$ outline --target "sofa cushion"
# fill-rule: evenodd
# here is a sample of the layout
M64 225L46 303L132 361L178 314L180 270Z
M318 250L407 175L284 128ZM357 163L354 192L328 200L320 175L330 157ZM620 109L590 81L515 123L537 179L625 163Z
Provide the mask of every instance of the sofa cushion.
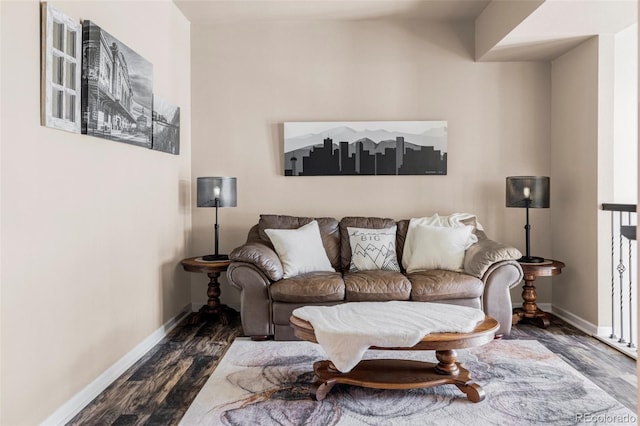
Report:
M294 277L280 280L271 284L270 289L271 298L275 301L286 302L320 302L343 301L345 298L345 284L341 275L339 272L312 272Z
M400 268L398 262L396 252L396 226L389 228L377 229L348 227L352 256L349 271L353 272L371 270L388 270L400 272Z
M484 286L483 282L479 279L473 276L462 273L444 270L433 270L420 271L407 274L407 277L411 283L411 300L418 301L436 301L444 299L478 298L483 295Z
M344 279L347 301L378 301L401 300L409 300L411 292L411 284L405 275L399 272L383 270L374 270L370 271L348 272L344 274Z
M315 303L311 302L280 302L274 301L272 305L272 316L274 324L285 325L293 331L293 328L288 324L293 311L298 308L305 306L331 306L344 303L341 299L340 301L326 302Z
M341 260L339 222L333 218L316 218L319 227L323 245L330 261L334 269L341 270ZM264 231L266 229L296 229L311 222L315 218L307 217L301 217L281 215L260 215L260 219L258 225L258 235L264 241L270 244L270 240Z
M348 271L350 267L352 251L349 238L347 227L360 228L379 229L386 228L390 228L396 225L395 221L393 219L385 218L363 217L344 217L339 223L339 232L341 240L341 245L340 249L341 257L341 267L343 271Z

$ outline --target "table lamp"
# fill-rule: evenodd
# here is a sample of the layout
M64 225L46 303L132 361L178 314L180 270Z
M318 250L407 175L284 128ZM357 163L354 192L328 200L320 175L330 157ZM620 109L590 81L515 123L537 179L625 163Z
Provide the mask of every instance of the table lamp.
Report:
M197 207L215 207L215 226L214 230L215 240L215 250L214 254L202 256L202 259L206 261L227 260L229 255L219 254L219 235L218 212L218 207L236 207L237 203L236 194L236 177L197 177Z
M531 227L529 221L529 208L550 208L550 178L542 176L512 176L506 178L506 207L511 207L526 208L526 224L524 228L526 236L526 254L517 261L527 263L540 263L544 261L544 258L532 256L530 254L530 231Z

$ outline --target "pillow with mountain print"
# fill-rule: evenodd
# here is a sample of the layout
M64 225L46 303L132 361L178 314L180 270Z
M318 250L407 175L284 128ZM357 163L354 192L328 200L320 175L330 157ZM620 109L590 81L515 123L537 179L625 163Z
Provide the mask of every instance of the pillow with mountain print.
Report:
M377 229L347 227L351 249L351 255L350 272L373 270L383 270L400 271L400 267L397 259L396 250L396 232L397 226L389 228Z

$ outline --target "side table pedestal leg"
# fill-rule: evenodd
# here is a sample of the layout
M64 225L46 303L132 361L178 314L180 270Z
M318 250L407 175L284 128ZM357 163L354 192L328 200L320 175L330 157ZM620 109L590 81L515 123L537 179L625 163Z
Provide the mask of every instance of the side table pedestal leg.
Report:
M549 314L539 309L536 303L537 298L536 287L534 286L535 276L525 275L524 279L525 283L523 287L522 297L524 301L522 307L514 309L513 322L514 325L521 322L524 323L530 323L542 328L547 328L550 324Z
M220 272L211 272L207 274L210 280L208 284L207 294L208 298L207 304L201 308L200 312L206 315L217 316L218 320L224 325L228 325L231 317L235 313L232 309L225 305L221 304L219 298L221 293L219 280Z

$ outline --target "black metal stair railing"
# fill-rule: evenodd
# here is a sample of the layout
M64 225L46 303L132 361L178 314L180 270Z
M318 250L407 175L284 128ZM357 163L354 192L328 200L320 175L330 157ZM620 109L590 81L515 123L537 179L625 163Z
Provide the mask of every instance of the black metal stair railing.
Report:
M611 333L608 338L631 349L636 348L637 322L637 274L635 268L637 256L636 227L637 220L636 213L638 207L634 204L602 204L602 210L611 211Z

